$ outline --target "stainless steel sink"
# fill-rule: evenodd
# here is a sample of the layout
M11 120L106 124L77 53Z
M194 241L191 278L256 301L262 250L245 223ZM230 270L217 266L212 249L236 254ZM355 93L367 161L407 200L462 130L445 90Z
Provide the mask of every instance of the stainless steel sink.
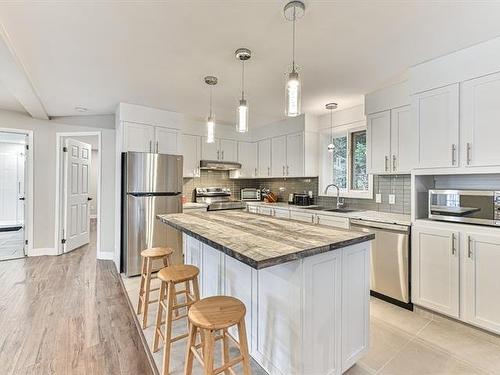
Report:
M356 212L361 210L353 209L338 208L334 208L332 209L322 209L322 211L332 212L345 213Z

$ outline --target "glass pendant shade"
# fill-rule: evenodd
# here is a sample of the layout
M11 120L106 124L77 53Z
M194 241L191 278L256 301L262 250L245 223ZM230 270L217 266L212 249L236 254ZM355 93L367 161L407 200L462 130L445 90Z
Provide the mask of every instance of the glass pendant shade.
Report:
M214 131L215 125L215 121L213 116L209 116L207 120L207 134L206 143L213 143L215 142Z
M289 75L286 85L286 115L290 117L295 117L301 115L301 87L298 73L296 71L292 71Z
M237 133L238 132L243 133L248 131L248 120L249 112L247 102L244 98L239 101L239 105L237 110L238 122L236 126Z

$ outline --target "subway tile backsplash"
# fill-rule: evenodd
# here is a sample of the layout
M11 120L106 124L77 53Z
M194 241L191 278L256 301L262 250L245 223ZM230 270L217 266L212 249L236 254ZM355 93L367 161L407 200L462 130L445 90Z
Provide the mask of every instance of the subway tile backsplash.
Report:
M230 179L228 171L220 171L202 170L200 177L192 178L184 178L183 185L183 194L187 197L188 201L194 201L194 189L197 187L207 187L218 186L230 188L235 199L240 199L240 189L246 187L261 188L268 188L273 192L277 194L279 201L287 201L288 194L296 192L301 193L311 191L316 198L316 204L333 208L336 204L336 197L318 197L318 178L276 178L254 179ZM397 213L410 214L411 204L411 190L410 175L395 175L391 176L379 175L375 175L373 179L373 189L374 195L373 199L361 199L345 198L346 207ZM389 205L389 194L395 194L395 205ZM382 196L382 203L375 203L375 196L379 192Z

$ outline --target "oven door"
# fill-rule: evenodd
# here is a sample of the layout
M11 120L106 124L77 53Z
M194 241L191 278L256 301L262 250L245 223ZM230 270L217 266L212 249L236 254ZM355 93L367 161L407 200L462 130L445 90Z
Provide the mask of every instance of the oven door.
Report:
M495 225L494 214L494 191L476 191L454 190L429 190L429 218L433 219L458 222L473 223L491 225Z

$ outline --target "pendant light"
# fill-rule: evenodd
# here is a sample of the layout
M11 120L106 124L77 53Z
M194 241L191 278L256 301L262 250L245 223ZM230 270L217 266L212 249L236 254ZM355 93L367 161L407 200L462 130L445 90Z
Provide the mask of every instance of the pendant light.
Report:
M326 109L330 110L330 142L327 147L329 153L333 153L335 147L333 141L334 143L333 130L333 110L337 109L338 105L337 103L329 103L325 105Z
M217 77L213 76L206 76L204 79L205 83L210 86L210 110L206 125L207 125L207 134L206 143L214 143L215 141L214 133L215 129L215 119L213 115L212 108L212 88L216 85L218 81Z
M295 69L295 32L296 20L302 17L305 12L305 4L301 1L291 1L284 6L284 15L287 20L293 22L292 52L292 71L288 74L288 78L285 89L286 105L286 115L290 117L295 117L301 114L301 85L299 75Z
M246 48L238 48L235 53L236 58L242 62L242 72L241 97L237 111L237 118L236 131L242 133L248 132L248 123L249 111L247 102L244 95L244 67L245 61L249 60L251 56L251 51Z

